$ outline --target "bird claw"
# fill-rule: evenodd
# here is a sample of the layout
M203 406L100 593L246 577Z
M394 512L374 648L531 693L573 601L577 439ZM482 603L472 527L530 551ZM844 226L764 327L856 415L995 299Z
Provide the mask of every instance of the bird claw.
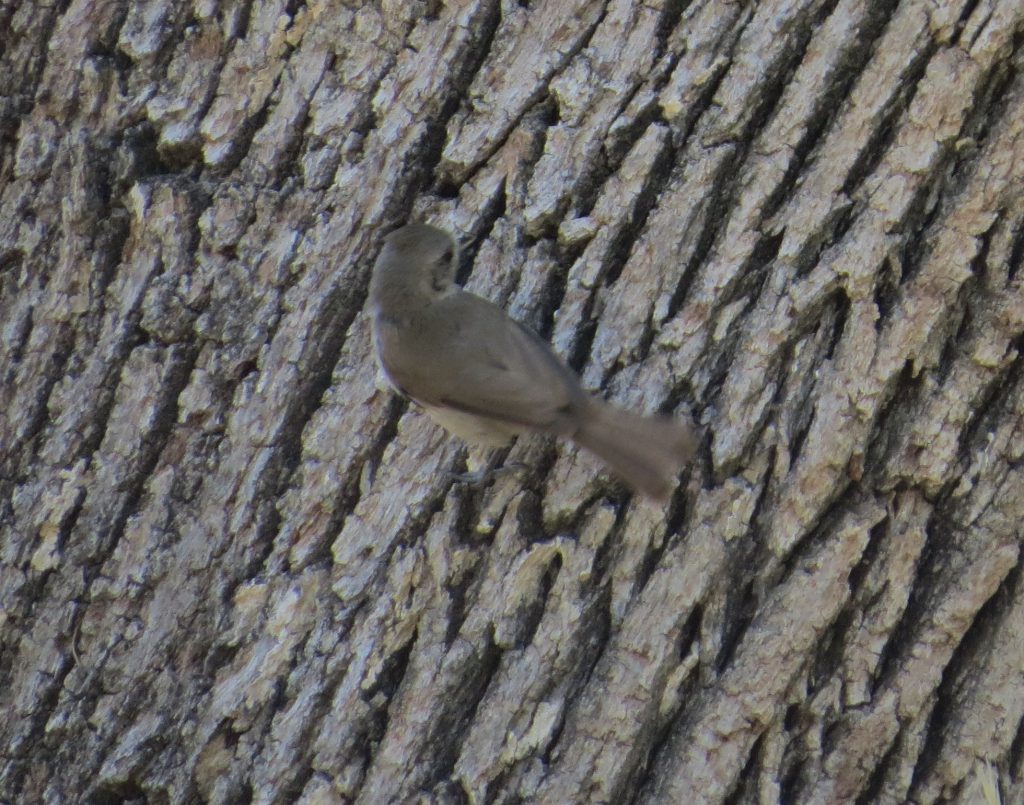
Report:
M502 474L511 473L524 469L526 465L516 462L497 467L486 467L473 471L459 472L449 471L448 475L454 482L474 486L482 486Z

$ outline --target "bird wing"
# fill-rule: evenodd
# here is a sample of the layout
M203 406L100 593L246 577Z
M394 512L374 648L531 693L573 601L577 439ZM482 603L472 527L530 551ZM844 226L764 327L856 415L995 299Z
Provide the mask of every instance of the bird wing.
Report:
M445 355L422 355L388 371L409 396L427 405L448 407L474 415L537 430L570 434L575 416L574 407L585 395L571 371L537 335L511 318L502 310L483 298L461 291L435 301L421 328L423 344L448 344Z

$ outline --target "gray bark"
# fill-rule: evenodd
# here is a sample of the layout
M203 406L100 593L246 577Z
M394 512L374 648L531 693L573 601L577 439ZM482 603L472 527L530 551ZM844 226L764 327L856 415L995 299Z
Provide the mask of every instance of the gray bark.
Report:
M35 802L1024 802L1024 584L1020 554L1024 504L1024 6L1018 1L585 2L255 3L72 0L0 6L0 802ZM525 465L473 487L451 476L486 457L468 450L379 384L363 309L368 273L384 233L413 218L453 229L465 244L467 285L542 332L594 390L627 406L694 416L706 430L699 458L666 508L635 499L570 445L523 438L501 461Z

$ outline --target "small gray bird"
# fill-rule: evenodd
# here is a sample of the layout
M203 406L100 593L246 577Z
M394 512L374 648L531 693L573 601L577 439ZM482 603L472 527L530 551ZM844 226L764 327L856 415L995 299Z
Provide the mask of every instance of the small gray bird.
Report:
M538 432L567 438L604 460L612 470L633 488L659 501L669 498L679 472L695 455L697 437L691 424L660 416L643 416L613 407L585 392L575 376L543 340L492 303L453 284L459 255L455 239L443 230L424 224L409 224L388 235L373 270L370 291L373 336L378 360L387 378L397 390L417 403L438 423L467 442L490 446L505 446L517 433Z

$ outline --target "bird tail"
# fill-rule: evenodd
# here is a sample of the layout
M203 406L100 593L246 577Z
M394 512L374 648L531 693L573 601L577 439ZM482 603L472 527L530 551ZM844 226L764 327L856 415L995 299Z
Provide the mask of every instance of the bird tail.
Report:
M695 457L698 440L696 431L690 423L663 416L644 416L611 406L597 400L592 400L573 439L578 445L601 458L615 474L637 491L660 501L667 500L676 484L676 477L685 465Z

